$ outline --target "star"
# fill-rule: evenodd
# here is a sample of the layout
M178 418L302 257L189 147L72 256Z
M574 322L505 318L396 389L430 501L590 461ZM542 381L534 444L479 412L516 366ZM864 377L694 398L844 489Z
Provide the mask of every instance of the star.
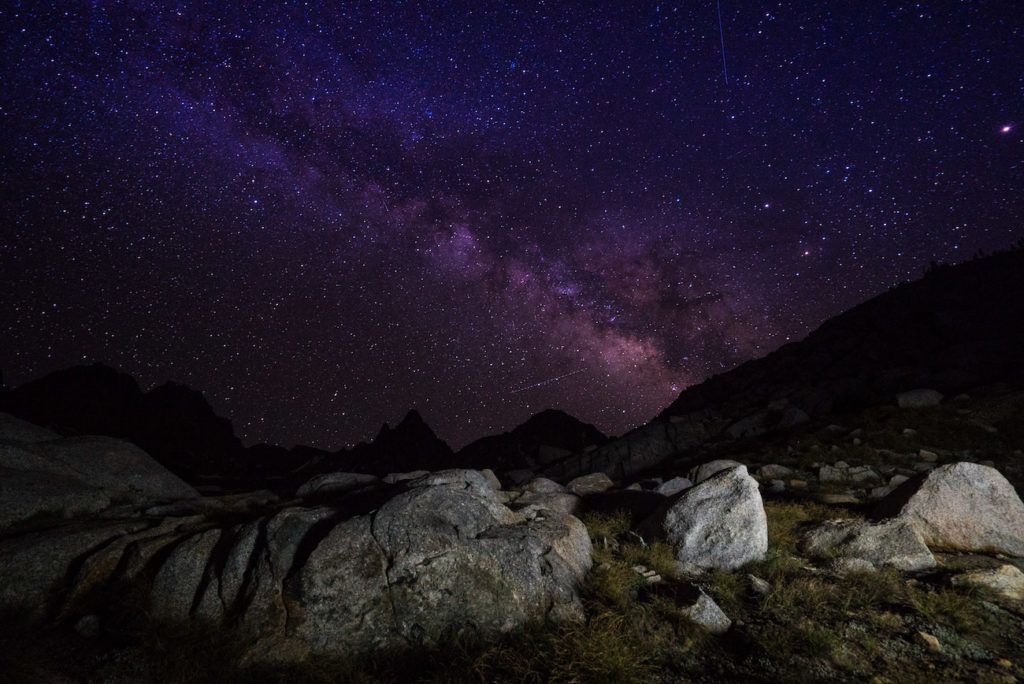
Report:
M1006 124L1001 127L1000 131L1002 134L1006 134L1010 133L1013 129L1013 126L1010 124Z

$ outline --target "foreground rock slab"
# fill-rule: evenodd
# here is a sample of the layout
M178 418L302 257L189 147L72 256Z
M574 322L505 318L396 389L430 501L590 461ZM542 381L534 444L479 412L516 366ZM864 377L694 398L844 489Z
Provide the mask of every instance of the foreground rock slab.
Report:
M293 662L319 656L339 657L444 643L459 636L486 636L513 630L533 621L582 619L583 612L576 589L591 568L591 541L581 521L558 511L534 507L515 512L502 504L489 479L478 471L454 470L430 473L408 481L376 509L357 516L333 506L288 506L271 512L179 519L134 516L128 519L74 522L0 539L0 609L31 610L33 618L74 620L116 603L125 595L144 601L147 617L177 630L199 624L233 635L246 651L246 662ZM573 496L557 491L539 493L548 496Z
M1004 554L1024 558L1024 505L1011 484L995 468L968 462L960 462L943 466L909 480L879 502L874 514L878 518L901 518L913 524L928 547L938 550Z

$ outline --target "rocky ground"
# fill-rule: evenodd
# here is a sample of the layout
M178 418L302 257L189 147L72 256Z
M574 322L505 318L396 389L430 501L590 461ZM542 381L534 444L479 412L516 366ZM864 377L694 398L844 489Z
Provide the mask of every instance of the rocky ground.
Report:
M1015 681L1024 676L1024 508L1020 500L1022 395L996 388L975 395L942 398L919 392L861 412L813 420L762 435L713 439L632 479L615 480L600 471L560 483L536 474L521 485L501 481L488 471L458 470L387 475L326 473L285 495L262 492L203 498L131 445L106 438L64 438L13 418L0 420L0 481L1 673L10 681L865 681Z

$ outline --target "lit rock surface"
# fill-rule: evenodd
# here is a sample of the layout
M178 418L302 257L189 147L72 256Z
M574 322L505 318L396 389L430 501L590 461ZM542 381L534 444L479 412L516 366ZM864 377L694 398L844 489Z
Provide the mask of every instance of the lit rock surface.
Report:
M928 546L937 550L1000 553L1024 558L1024 505L1011 484L994 468L974 463L961 462L943 466L909 480L879 502L875 512L876 518L898 517L912 523Z

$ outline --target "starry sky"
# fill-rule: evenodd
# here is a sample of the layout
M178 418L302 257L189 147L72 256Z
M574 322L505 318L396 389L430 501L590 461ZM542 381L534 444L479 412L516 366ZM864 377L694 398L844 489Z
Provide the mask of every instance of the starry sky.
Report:
M648 420L687 386L801 337L829 317L923 271L930 261L956 262L1019 239L1024 201L1024 16L1017 2L736 1L691 2L12 2L0 9L0 365L10 385L74 363L104 361L136 376L145 387L171 379L199 388L246 440L337 448L364 439L416 406L441 437L455 445L512 427L536 411L557 406L614 434Z

